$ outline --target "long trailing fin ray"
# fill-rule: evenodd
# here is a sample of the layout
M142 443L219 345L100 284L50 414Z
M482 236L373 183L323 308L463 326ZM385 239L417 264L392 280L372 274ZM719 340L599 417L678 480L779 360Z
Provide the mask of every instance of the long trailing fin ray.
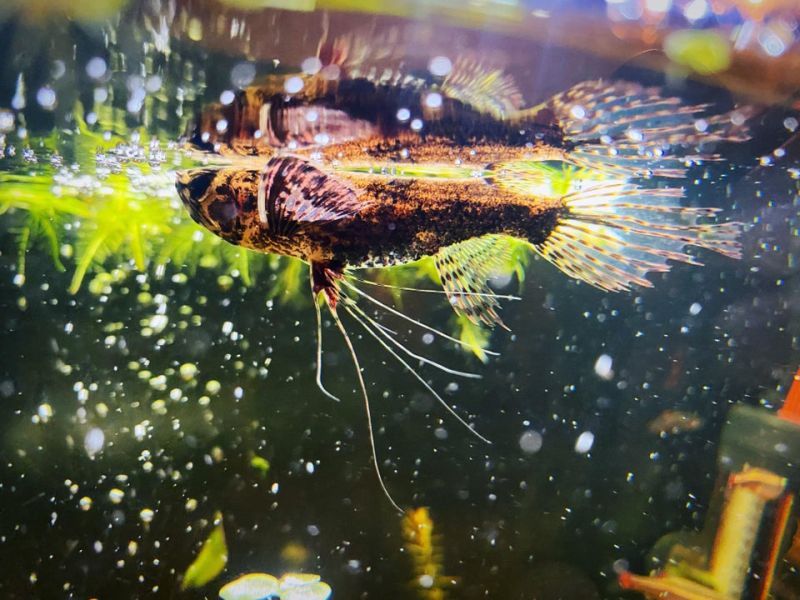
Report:
M329 305L329 310L336 325L342 335L349 352L354 365L360 389L364 403L368 428L368 432L374 469L381 488L384 494L394 508L400 513L404 512L391 495L384 481L378 460L368 393L357 355L349 335L335 309Z
M447 334L425 323L415 319L392 307L378 300L365 292L345 279L341 281L346 287L387 312L400 318L437 336L452 342L470 350L470 345L465 342ZM492 351L484 350L485 353L494 356L499 356L499 353Z
M369 326L350 306L346 304L345 309L387 352L413 375L437 401L443 407L460 423L472 433L476 437L485 443L490 444L492 442L478 432L459 415L455 411L419 374L376 333L372 330Z
M350 276L353 280L363 284L402 291L406 291L422 293L439 294L449 294L444 290L421 288L402 286L377 282ZM504 300L521 301L521 297L509 294L499 294L492 292L478 292L463 291L455 293L467 296L483 297L492 298L499 300Z
M443 372L465 378L480 379L480 374L461 371L450 368L423 356L415 353L405 346L393 336L393 332L378 322L370 316L354 302L349 305L353 309L373 326L383 337L410 357L429 365Z
M533 246L540 255L571 276L608 291L628 291L633 284L651 288L652 284L646 277L649 272L664 272L670 269L669 260L700 265L695 257L685 252L687 246L701 247L735 259L741 257L741 246L738 240L743 225L737 223L698 223L697 219L715 215L716 209L683 207L678 203L684 191L674 188L642 188L632 184L615 182L597 185L563 196L564 212L555 227L544 241Z
M505 327L497 311L500 305L496 297L492 296L487 282L493 273L509 262L510 248L508 240L505 236L490 234L454 244L441 249L434 257L434 263L441 279L443 287L451 304L456 312L467 317L471 322L491 326L498 325Z
M529 118L542 113L551 114L572 146L567 159L578 166L597 169L619 176L644 176L683 177L690 161L717 160L718 156L701 148L703 144L717 142L738 142L747 140L750 136L746 122L755 112L754 107L740 107L728 113L713 115L706 114L710 107L706 104L686 105L679 98L663 96L659 88L648 88L631 82L594 80L580 83L536 107L519 113Z
M322 378L323 345L322 336L323 336L321 311L318 302L318 293L314 291L313 274L309 279L311 285L312 301L315 310L316 324L316 370L315 377L316 385L325 396L337 402L341 402L339 398L327 390L323 383Z

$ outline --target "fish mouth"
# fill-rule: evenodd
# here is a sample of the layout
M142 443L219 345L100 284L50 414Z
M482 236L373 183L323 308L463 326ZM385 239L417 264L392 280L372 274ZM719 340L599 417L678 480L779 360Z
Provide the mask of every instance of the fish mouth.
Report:
M209 168L197 168L178 172L176 175L176 187L178 194L194 221L202 225L207 226L202 216L201 205L217 173L217 169Z

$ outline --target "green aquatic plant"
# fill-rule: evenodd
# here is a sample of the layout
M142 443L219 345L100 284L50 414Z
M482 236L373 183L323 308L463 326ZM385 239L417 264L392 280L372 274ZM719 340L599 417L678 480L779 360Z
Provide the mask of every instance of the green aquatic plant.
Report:
M202 587L217 577L224 569L228 560L228 551L223 524L223 517L221 511L214 514L214 527L194 560L185 571L181 585L182 590Z
M75 130L55 132L37 143L37 163L9 173L0 173L0 214L8 217L9 230L16 233L18 244L17 270L24 280L27 253L43 248L50 256L57 271L72 271L69 293L78 293L90 273L146 272L161 278L169 267L193 274L200 268L220 271L218 282L222 289L229 289L237 278L246 286L252 286L261 270L271 274L264 283L267 298L284 303L305 304L310 301L307 266L298 260L280 256L267 256L228 244L192 221L175 195L173 185L175 169L191 166L192 161L173 145L163 139L141 144L142 132L132 132L127 139L83 122L81 106L75 110ZM539 193L564 195L570 191L575 181L597 177L583 169L552 162L521 161L502 174L500 184L512 187L521 185L534 186ZM372 270L367 277L387 289L395 305L402 309L404 287L442 287L433 259L427 258L393 268ZM479 360L486 362L491 332L466 318L453 315L450 329ZM515 276L521 285L531 252L528 242L510 239L508 258L496 274L501 277ZM117 114L106 107L98 109L104 123L122 127ZM105 289L125 278L117 276L104 277L98 288ZM63 167L63 156L74 157L82 167ZM513 177L517 170L523 170L525 177Z

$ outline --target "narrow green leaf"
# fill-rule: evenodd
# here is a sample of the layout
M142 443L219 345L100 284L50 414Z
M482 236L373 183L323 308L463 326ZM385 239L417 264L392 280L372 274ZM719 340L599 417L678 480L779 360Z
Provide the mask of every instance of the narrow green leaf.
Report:
M201 548L196 558L189 566L185 572L181 586L183 590L201 587L216 578L226 566L228 558L228 551L223 524L223 517L221 512L216 512L214 518L216 524Z

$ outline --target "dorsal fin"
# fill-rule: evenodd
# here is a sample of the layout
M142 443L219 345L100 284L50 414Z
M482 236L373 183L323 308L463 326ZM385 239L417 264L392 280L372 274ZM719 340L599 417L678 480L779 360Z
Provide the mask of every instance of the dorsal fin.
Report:
M487 283L492 274L508 264L510 256L510 246L507 237L493 234L471 239L445 247L434 256L434 262L449 300L455 311L467 317L473 323L481 323L491 326L498 325L505 326L498 314L499 303L496 296Z
M455 99L471 106L481 112L487 113L499 119L503 119L512 115L521 108L523 101L522 95L517 87L513 77L499 68L493 67L477 58L467 55L462 55L457 57L453 63L451 70L442 83L441 89L447 97Z
M260 220L273 232L284 235L289 235L305 223L312 223L336 221L355 215L363 206L356 193L349 185L333 176L325 173L310 163L299 158L290 156L272 158L265 167L261 175L258 188L258 212Z

